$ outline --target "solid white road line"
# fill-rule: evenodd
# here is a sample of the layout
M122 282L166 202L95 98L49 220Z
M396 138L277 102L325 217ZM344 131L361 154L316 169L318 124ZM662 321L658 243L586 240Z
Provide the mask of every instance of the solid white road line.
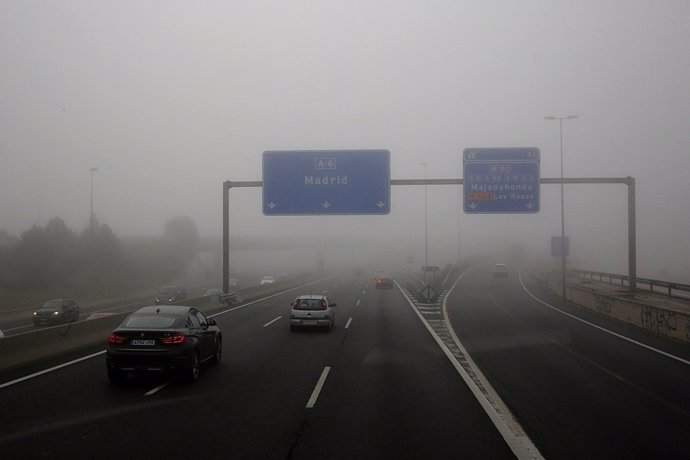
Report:
M356 306L359 306L361 302L361 299L358 299L356 303Z
M282 315L274 319L263 325L263 327L266 327L275 322L281 319L282 317Z
M348 329L352 321L352 317L350 317L347 322L345 326L345 329Z
M0 385L0 389L11 386L16 384L47 373L75 364L82 361L87 360L100 355L105 354L106 350L102 350L102 351L86 356L64 363L60 365L45 369L36 373L28 375L23 377Z
M619 338L667 357L687 365L690 365L690 361L684 359L679 357L655 348L635 340L609 330L605 328L568 313L539 299L529 291L523 282L522 277L522 272L519 272L519 280L524 291L535 300L545 306L566 316L581 322L602 331Z
M326 379L329 373L331 368L330 366L326 366L323 371L320 377L306 406L306 408L313 408L317 400L322 389Z
M170 379L164 383L154 388L146 393L145 392L145 396L150 396L156 393L164 388L168 385L173 382L174 379Z

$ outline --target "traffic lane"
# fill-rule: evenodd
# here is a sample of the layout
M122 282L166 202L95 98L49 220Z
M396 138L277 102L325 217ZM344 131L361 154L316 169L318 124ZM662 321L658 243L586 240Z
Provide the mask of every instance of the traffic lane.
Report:
M471 392L411 308L398 289L392 290L376 290L366 297L354 313L353 320L314 408L306 411L299 439L292 451L292 457L309 459L338 458L515 458Z
M690 348L687 343L671 340L661 335L653 334L645 330L626 322L616 320L588 309L571 304L563 305L559 296L554 294L547 286L528 273L522 271L522 281L532 294L552 305L558 305L558 308L567 313L571 314L621 335L679 357L690 362Z
M612 373L617 379L623 379L643 393L659 402L667 404L671 408L690 415L690 394L687 390L690 384L690 365L671 359L656 352L607 333L586 324L567 317L556 311L530 301L531 297L523 293L524 306L520 307L517 303L511 302L513 295L512 291L522 286L512 285L495 285L492 289L494 300L518 320L526 323L530 321L537 325L543 336L554 343L567 348L568 351L589 361L591 365L598 367L604 372ZM549 333L554 323L571 325L568 336L560 332Z
M588 446L587 456L598 457L678 456L683 450L680 445L662 441L689 432L688 418L684 412L672 408L653 396L628 376L634 368L641 375L658 365L658 357L647 356L643 350L562 315L538 303L526 295L515 278L496 280L490 278L487 270L479 270L466 276L448 301L448 313L452 324L463 344L545 457L578 458L582 456L582 446ZM620 368L608 369L598 361L606 348L629 369L622 376ZM686 379L686 370L672 367L669 376L680 376L680 386Z
M108 384L102 358L46 376L46 380L36 380L11 389L19 394L3 393L16 403L6 413L20 412L36 403L31 394L41 395L41 410L24 412L22 420L14 420L6 429L7 436L0 438L5 452L42 455L41 441L48 441L51 446L61 446L64 452L71 452L71 446L65 439L65 431L82 433L82 447L89 444L94 450L108 444L109 452L125 454L117 445L122 439L137 439L142 433L155 434L162 439L171 441L168 427L157 433L155 426L168 419L159 417L167 411L173 416L183 401L185 417L197 413L201 420L212 420L230 423L235 419L227 420L227 414L240 414L233 435L224 436L221 443L231 452L252 456L259 453L272 454L288 447L280 443L291 442L295 425L291 422L291 411L302 410L321 371L330 349L340 343L334 332L293 334L286 328L263 328L257 320L246 323L245 332L226 338L224 365L203 370L200 380L192 386L174 383L155 395L155 403L144 401L144 391L159 382L148 379L132 379L126 384L118 387ZM78 374L81 382L91 382L84 387L68 385ZM267 443L265 437L266 428L277 434ZM195 401L208 397L214 402L199 406ZM155 405L157 415L151 418L145 410ZM139 423L150 424L145 430ZM44 420L36 427L35 420ZM219 442L209 437L208 442ZM263 312L259 307L254 313Z

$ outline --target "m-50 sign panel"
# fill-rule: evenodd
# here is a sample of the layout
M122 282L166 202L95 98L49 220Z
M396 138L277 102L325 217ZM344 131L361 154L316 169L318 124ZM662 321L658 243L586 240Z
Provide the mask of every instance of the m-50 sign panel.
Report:
M326 150L324 151L268 151L263 153L263 215L343 215L390 214L390 152L386 150Z
M464 196L463 207L465 213L480 213L489 214L512 213L538 213L540 206L540 152L538 148L468 148L463 150L463 188Z

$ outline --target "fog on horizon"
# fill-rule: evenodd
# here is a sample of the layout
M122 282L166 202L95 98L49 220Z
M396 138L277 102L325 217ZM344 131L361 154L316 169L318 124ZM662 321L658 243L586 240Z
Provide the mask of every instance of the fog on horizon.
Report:
M438 1L255 1L42 2L11 0L0 3L0 211L0 228L15 236L56 216L77 232L88 226L92 176L94 214L120 237L162 235L167 219L189 215L203 237L219 237L222 229L222 181L261 181L261 154L269 150L384 149L391 151L391 179L462 178L462 149L469 147L539 147L542 178L560 175L559 122L543 120L546 115L579 117L562 123L565 177L636 177L637 187L637 275L690 283L690 183L685 176L690 164L690 3L682 1ZM424 249L424 186L392 186L390 216L263 217L260 188L230 190L231 236L267 242L276 238L332 239L330 254L339 259L413 260L420 267ZM456 186L428 186L430 263L442 265L462 256L494 254L505 258L513 244L522 244L530 257L549 259L550 237L560 235L560 195L556 185L541 185L541 211L534 215L470 215L462 213L462 190ZM566 232L571 240L571 265L599 271L627 273L627 197L624 185L566 186Z

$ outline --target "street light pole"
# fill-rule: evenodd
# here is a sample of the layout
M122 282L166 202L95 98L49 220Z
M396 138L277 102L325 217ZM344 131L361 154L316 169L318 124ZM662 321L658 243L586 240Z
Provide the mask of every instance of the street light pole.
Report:
M425 219L425 259L424 280L426 284L427 278L427 272L429 264L428 255L428 242L429 244L428 235L428 186L425 182L424 191L424 197L425 203L424 207ZM428 180L427 171L427 162L421 162L420 165L423 165L425 170L424 177L426 182Z
M94 219L93 208L93 173L99 169L96 168L90 168L90 231L92 238L93 236Z
M561 207L561 260L562 282L562 295L563 301L566 301L566 256L565 233L564 201L564 184L560 183ZM577 115L569 115L564 117L546 116L545 120L559 120L560 136L560 178L564 179L563 150L563 120L577 119Z

